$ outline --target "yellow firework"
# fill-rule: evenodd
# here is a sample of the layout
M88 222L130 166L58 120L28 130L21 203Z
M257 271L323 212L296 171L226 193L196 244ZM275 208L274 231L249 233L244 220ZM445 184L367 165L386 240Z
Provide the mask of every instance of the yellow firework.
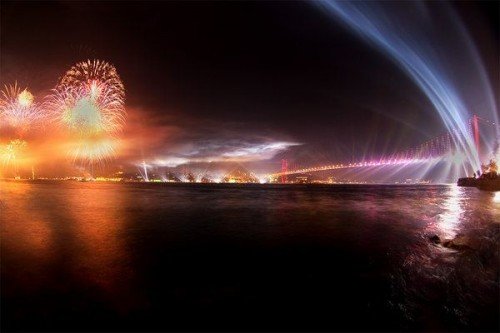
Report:
M14 163L16 160L20 158L20 156L27 146L27 142L23 140L17 139L11 141L7 144L2 147L1 151L1 155L3 163L6 164Z

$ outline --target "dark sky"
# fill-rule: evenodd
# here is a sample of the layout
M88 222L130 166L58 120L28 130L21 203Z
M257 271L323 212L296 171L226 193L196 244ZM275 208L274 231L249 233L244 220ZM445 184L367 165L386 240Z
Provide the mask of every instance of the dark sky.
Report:
M1 85L16 81L28 86L36 93L43 94L55 85L59 77L77 61L94 58L103 59L115 65L126 87L130 129L142 128L141 153L150 157L177 153L184 148L198 151L204 145L219 147L229 140L235 146L266 142L290 142L303 144L277 155L273 162L285 156L301 165L311 161L349 159L354 146L357 155L382 153L416 145L443 132L444 128L424 95L391 60L344 27L311 3L298 1L234 2L124 2L118 1L96 2L1 2ZM498 92L498 2L453 2L450 7L458 13L477 45L493 86ZM162 136L162 129L176 133ZM176 142L175 146L170 145L169 138ZM150 127L156 128L150 132L143 130ZM163 139L154 141L149 136Z

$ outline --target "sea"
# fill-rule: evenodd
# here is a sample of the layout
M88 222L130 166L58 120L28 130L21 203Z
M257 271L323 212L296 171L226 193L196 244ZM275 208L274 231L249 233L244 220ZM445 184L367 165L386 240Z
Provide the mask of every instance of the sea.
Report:
M483 331L499 331L500 192L487 192L449 185L353 185L116 183L64 181L0 181L1 267L1 331Z

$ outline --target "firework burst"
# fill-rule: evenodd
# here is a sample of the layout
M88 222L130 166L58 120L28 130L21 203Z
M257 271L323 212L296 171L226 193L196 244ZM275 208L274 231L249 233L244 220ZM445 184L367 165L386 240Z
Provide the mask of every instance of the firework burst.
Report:
M0 155L2 159L3 164L6 165L13 163L18 159L19 159L21 153L25 150L27 146L27 142L23 140L17 139L11 141L7 144L1 147L1 153Z
M114 66L98 60L90 61L77 63L63 76L50 99L49 104L56 119L70 130L84 136L93 135L103 133L114 134L122 128L125 118L124 100L125 96L123 84L120 79Z
M16 83L13 85L5 86L0 101L0 119L7 125L15 128L22 134L32 127L39 125L44 115L40 106L34 102L34 96L26 89L22 90Z
M59 85L60 86L76 88L84 87L88 87L97 82L108 89L109 97L113 99L117 102L123 104L125 93L123 84L114 66L106 62L98 60L88 60L83 62L79 62L69 70L66 73L62 78Z
M27 142L23 140L19 139L15 139L4 145L0 146L0 158L4 167L13 167L14 175L16 177L18 176L18 172L19 166L24 157L24 153L27 147Z
M76 160L91 164L95 162L102 162L114 154L118 141L116 137L123 127L125 119L125 110L124 105L125 93L123 84L114 66L106 62L97 60L90 60L78 63L65 73L49 98L47 104L53 116L60 125L76 136L74 145L69 148L69 154Z

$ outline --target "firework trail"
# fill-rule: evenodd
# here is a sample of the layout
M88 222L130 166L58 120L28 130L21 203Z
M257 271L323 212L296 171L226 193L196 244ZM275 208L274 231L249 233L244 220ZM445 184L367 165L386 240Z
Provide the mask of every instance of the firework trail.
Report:
M118 141L115 137L97 136L84 138L78 140L70 145L68 150L70 155L74 161L79 161L85 164L91 165L95 162L103 162L105 161L115 154L118 145Z
M35 104L33 95L27 89L21 90L16 83L14 85L4 86L0 100L0 118L2 122L16 129L19 135L21 136L31 128L40 124L44 117L44 114L41 107L36 103Z

